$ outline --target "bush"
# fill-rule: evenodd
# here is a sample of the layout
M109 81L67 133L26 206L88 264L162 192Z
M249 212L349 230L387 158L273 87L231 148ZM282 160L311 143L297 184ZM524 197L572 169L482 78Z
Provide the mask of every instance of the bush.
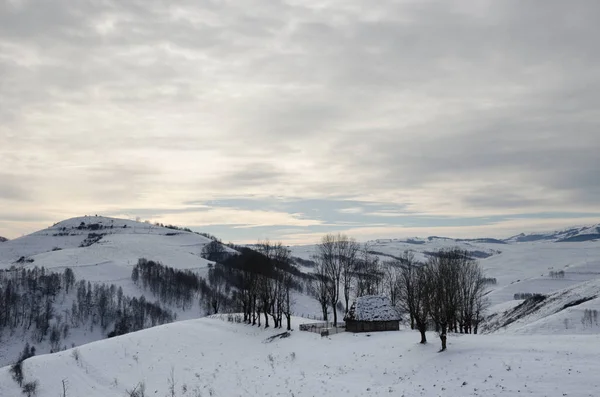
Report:
M11 366L10 370L9 370L13 378L19 385L19 386L23 386L24 376L22 366L23 361L35 355L35 347L29 345L27 342L24 349L21 353L16 363Z
M587 326L592 327L595 325L599 325L598 320L598 310L593 309L585 309L584 312L583 316L581 321L583 326L586 327Z
M533 298L537 297L542 296L542 294L536 293L528 293L523 292L519 293L515 293L513 297L515 301L516 300L524 300Z
M37 381L33 381L27 383L22 386L22 392L28 397L32 397L36 396L38 383Z
M18 362L12 365L10 369L10 372L14 381L20 386L22 386L24 377L22 369L22 361L18 361Z
M127 395L130 397L145 397L145 384L144 382L140 382L131 390L126 390Z

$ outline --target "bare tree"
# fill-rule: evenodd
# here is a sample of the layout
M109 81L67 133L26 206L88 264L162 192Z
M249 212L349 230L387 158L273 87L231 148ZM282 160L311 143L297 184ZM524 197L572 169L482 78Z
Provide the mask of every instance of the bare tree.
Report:
M383 275L380 268L379 262L379 258L371 253L371 244L368 242L361 247L359 257L356 262L355 273L356 296L375 295L380 292L380 286Z
M428 277L431 283L431 316L436 325L436 329L439 334L442 346L441 351L446 350L447 333L456 319L458 304L460 259L458 250L441 250L434 255L430 257L427 266L427 271Z
M430 292L431 284L426 270L423 264L417 263L412 252L405 251L402 257L402 263L398 283L398 302L401 308L410 315L411 329L417 328L421 335L421 343L427 343L426 334L430 312Z
M346 313L348 311L351 291L356 272L356 268L359 249L360 251L360 246L355 240L344 235L338 235L338 250L337 248L338 259L341 263L342 271L342 281Z
M208 300L207 302L213 314L219 313L220 310L227 298L228 290L228 286L223 271L220 267L214 267L208 271L208 280L210 284L210 289L208 293Z
M480 320L482 309L485 308L485 300L484 296L486 289L486 285L482 270L476 261L467 258L461 262L460 273L460 287L459 292L460 296L459 329L461 333L472 333L477 327Z
M285 315L287 326L286 328L289 332L291 329L291 325L292 305L294 301L291 296L291 289L293 281L292 275L286 272L283 279L284 292L283 313Z
M316 255L313 258L316 264L312 279L309 286L309 291L315 298L318 301L322 311L323 321L328 322L329 288L330 281L328 277L325 265Z
M478 263L470 257L466 251L456 248L455 249L441 250L431 256L426 267L428 280L431 284L430 295L430 315L435 324L440 336L442 346L441 351L446 350L446 344L447 332L452 331L471 332L477 327L486 304L485 297L485 280Z
M355 241L342 234L328 234L322 237L321 243L317 247L317 263L322 266L328 280L328 291L329 303L332 309L333 315L333 324L337 327L337 308L341 293L341 285L343 284L347 307L349 299L353 271L355 264L356 255L358 251L358 246Z
M400 277L402 264L400 260L384 261L382 266L383 282L383 290L387 295L390 299L393 306L397 306L399 303L398 299L399 297Z
M328 234L322 237L321 242L317 247L316 260L320 271L324 272L325 278L318 277L321 286L325 286L327 290L326 292L329 305L332 307L334 326L337 325L337 312L336 308L340 295L340 283L342 271L341 265L337 257L337 248L336 244L337 240L336 236L332 234Z

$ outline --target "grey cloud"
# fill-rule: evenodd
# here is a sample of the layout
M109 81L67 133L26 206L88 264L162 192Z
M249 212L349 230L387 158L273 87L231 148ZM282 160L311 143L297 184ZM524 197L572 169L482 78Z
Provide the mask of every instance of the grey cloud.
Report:
M600 6L597 1L563 2L479 1L402 2L334 1L316 7L307 2L258 1L243 7L233 2L203 1L135 1L77 2L61 1L24 1L20 8L2 4L0 11L0 74L7 77L0 87L0 141L7 152L27 164L52 164L59 161L76 166L87 166L87 157L102 164L90 173L90 181L106 188L104 198L114 195L135 199L130 187L146 189L154 182L169 180L158 165L137 168L136 162L151 160L145 150L160 150L175 157L180 150L235 159L233 169L199 187L191 177L188 188L231 196L238 187L263 196L277 195L282 185L294 186L312 197L390 195L443 182L454 182L461 202L485 208L531 209L541 203L562 210L592 204L600 191L599 167L600 73L595 66L600 60L600 27L596 21ZM293 157L319 177L302 178L284 162ZM23 182L13 181L5 194L23 198ZM115 28L104 35L95 28L99 23L112 19ZM200 174L206 165L199 162L189 166ZM486 183L497 188L481 190L477 183ZM129 152L141 153L128 159Z
M211 184L213 186L220 186L224 188L254 186L271 186L275 183L283 181L286 175L286 173L270 163L251 163L243 167L227 173L214 179Z
M26 190L24 183L23 184L25 178L21 178L18 176L0 172L0 200L19 201L25 201L31 199L31 191Z

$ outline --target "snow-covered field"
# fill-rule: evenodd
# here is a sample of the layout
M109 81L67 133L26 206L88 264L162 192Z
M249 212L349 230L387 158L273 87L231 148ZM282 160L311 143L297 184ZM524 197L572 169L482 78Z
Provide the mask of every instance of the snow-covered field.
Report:
M434 333L429 335L433 343L418 345L419 335L413 331L388 332L368 334L339 334L325 339L314 333L293 331L290 337L266 343L266 338L280 331L259 329L246 325L208 318L170 324L78 347L78 360L73 350L32 358L24 362L25 380L39 382L38 397L62 396L62 380L67 385L67 396L103 397L108 396L124 396L140 382L145 382L146 396L170 396L169 379L173 370L176 396L419 396L550 396L595 397L600 395L600 379L597 375L597 362L600 351L600 335L543 336L481 335L450 336L448 352L439 353ZM6 368L0 369L0 396L17 396L21 393ZM294 328L303 320L294 317Z

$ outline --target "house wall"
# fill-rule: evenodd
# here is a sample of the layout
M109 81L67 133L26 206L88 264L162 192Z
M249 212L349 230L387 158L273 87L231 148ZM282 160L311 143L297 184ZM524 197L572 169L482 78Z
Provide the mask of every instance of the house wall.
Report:
M346 332L367 332L390 331L395 331L399 330L399 321L361 321L348 320L346 323Z

